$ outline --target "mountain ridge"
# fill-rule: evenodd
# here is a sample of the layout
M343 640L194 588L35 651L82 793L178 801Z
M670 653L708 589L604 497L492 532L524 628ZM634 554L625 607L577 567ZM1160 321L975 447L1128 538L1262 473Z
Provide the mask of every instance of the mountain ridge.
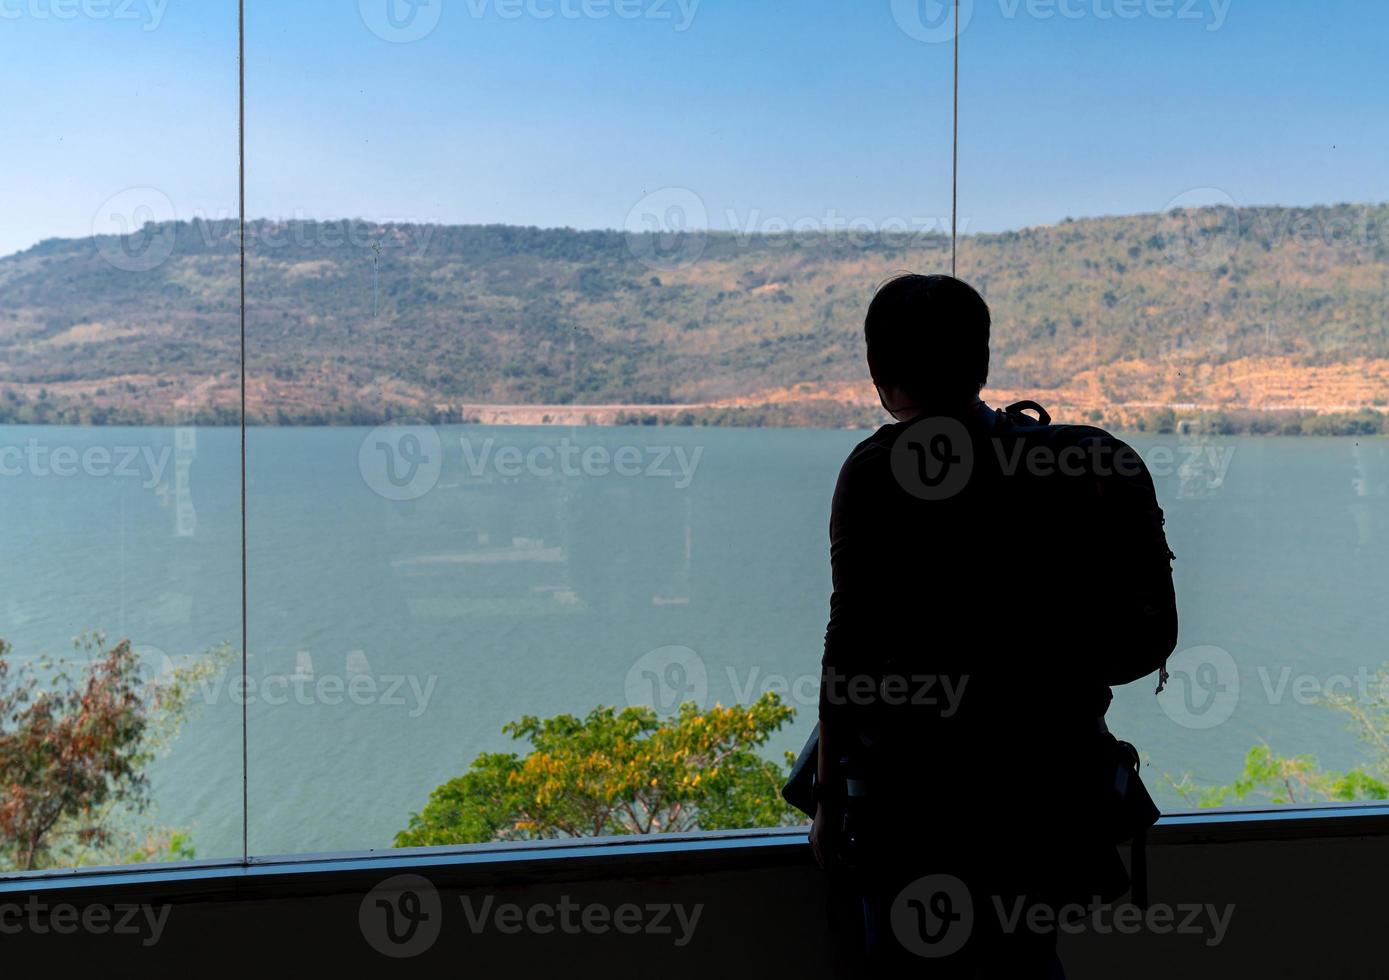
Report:
M862 366L860 322L875 285L900 270L931 271L949 265L948 237L936 233L647 234L487 225L444 226L266 220L248 224L247 415L252 424L373 423L400 416L486 421L487 409L551 408L550 421L580 422L584 405L613 420L835 425L870 423L881 418ZM1312 208L1206 208L1151 215L1093 218L960 239L960 274L980 287L996 313L990 398L1034 397L1069 414L1126 426L1167 411L1286 416L1379 410L1389 398L1389 205L1338 205ZM148 226L131 238L51 239L0 261L0 421L100 424L235 421L239 404L238 248L235 222L192 221Z

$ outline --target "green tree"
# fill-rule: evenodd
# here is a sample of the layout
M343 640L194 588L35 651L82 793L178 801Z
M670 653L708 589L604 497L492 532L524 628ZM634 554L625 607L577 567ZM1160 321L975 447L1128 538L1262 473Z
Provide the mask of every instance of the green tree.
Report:
M1351 728L1369 749L1369 759L1347 772L1323 771L1313 755L1281 756L1265 743L1249 749L1241 774L1230 784L1210 787L1199 787L1189 774L1167 780L1188 802L1201 807L1217 807L1233 802L1262 802L1293 805L1314 802L1340 802L1389 799L1389 663L1378 670L1364 697L1351 693L1323 697L1322 704L1348 716Z
M450 845L498 840L525 840L727 829L794 824L800 819L779 797L787 772L757 752L795 713L770 692L749 707L714 707L705 711L689 702L664 721L648 708L596 708L582 719L567 714L544 720L529 716L506 726L504 732L531 744L529 754L495 753L479 755L467 773L435 789L425 807L394 840L397 847Z
M80 638L77 647L90 655L90 661L76 669L68 662L43 660L15 669L10 665L10 645L0 639L0 846L0 865L28 871L50 866L189 858L194 854L186 833L168 828L138 829L131 822L150 807L146 768L173 740L189 713L198 682L224 667L232 655L226 646L152 684L143 677L140 659L127 639L108 647L100 633Z
M1177 423L1176 413L1170 408L1163 408L1153 413L1148 420L1147 427L1152 431L1158 434L1171 434L1175 432Z
M1285 806L1316 802L1389 799L1389 785L1363 769L1357 768L1345 773L1322 771L1314 756L1279 756L1266 743L1252 747L1246 756L1242 772L1232 783L1211 787L1198 787L1187 773L1171 783L1189 803L1205 808L1255 801Z

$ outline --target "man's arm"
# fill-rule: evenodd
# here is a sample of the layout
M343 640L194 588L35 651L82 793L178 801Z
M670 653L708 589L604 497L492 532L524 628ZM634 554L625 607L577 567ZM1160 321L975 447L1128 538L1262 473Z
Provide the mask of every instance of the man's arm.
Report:
M881 513L883 500L873 501L866 485L873 448L864 453L854 452L841 471L833 499L830 527L830 555L833 589L822 664L819 706L819 745L817 763L817 783L821 796L810 841L822 866L832 863L837 848L843 781L838 767L853 730L848 710L849 677L854 669L863 669L862 651L873 649L871 605L874 595L872 584L875 516Z

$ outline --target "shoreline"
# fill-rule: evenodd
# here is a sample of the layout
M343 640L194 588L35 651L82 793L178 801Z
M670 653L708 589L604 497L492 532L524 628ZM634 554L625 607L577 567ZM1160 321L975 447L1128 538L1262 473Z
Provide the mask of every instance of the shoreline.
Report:
M373 428L393 424L535 428L610 428L643 427L831 430L871 431L889 421L878 405L859 401L809 399L761 403L716 402L677 404L536 405L471 403L420 405L340 406L332 411L259 413L253 408L246 420L247 429ZM1389 411L1374 406L1223 406L1213 403L1133 402L1099 407L1048 403L1044 395L1035 399L1044 405L1058 424L1094 425L1121 434L1176 435L1389 436ZM144 412L137 410L80 411L69 406L50 406L53 410L29 417L0 413L0 427L159 428L240 428L242 419L234 406L213 407L186 413ZM993 392L989 403L1001 408L1022 396L1014 392Z

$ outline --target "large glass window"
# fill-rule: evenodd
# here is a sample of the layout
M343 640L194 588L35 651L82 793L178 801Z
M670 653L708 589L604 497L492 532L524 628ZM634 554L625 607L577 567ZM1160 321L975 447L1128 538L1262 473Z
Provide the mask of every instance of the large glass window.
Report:
M5 642L0 688L0 870L241 856L241 717L229 694L241 643L239 452L234 424L238 416L238 269L234 238L237 191L236 4L213 0L196 4L7 4L0 11L0 80L7 94L0 119L0 419L0 639Z
M953 26L947 4L657 0L246 2L244 351L237 176L237 3L173 0L123 6L0 3L0 79L27 96L6 101L0 239L0 637L10 643L0 681L0 767L72 733L45 729L17 694L30 682L67 712L86 684L129 693L137 732L86 757L84 780L38 765L0 828L0 864L19 867L284 854L561 835L708 829L796 822L775 790L815 718L829 585L827 517L839 465L883 416L863 365L862 318L875 286L896 272L951 268ZM1154 473L1175 561L1182 631L1165 693L1146 680L1118 690L1109 727L1144 750L1147 780L1166 807L1384 796L1381 589L1387 480L1385 100L1377 46L1387 14L1353 4L977 2L961 4L958 272L986 295L996 317L990 403L1036 398L1059 420L1103 425L1133 443ZM54 788L70 802L43 834L40 793ZM241 499L243 352L247 494Z

